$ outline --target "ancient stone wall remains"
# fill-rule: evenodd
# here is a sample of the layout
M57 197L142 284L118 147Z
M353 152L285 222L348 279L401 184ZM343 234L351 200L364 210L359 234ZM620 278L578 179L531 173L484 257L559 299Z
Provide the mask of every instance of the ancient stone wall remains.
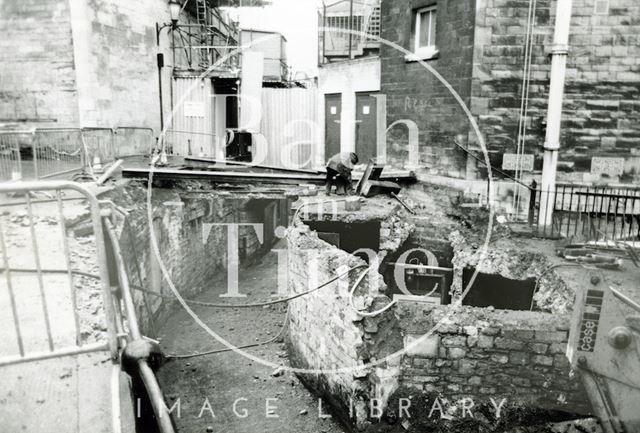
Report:
M161 258L176 288L185 298L191 298L216 284L220 287L226 287L228 226L207 226L212 224L247 223L263 224L264 214L249 211L249 198L228 196L224 199L212 194L181 195L178 191L155 188L153 192L153 219L152 226L157 240ZM151 247L146 202L146 188L133 186L113 190L107 195L127 214L126 219L116 212L116 218L122 251L127 265L129 279L133 284L163 295L172 296L170 288L161 271ZM150 331L153 320L160 320L174 301L134 291L134 297L139 317L146 331ZM274 240L273 235L260 239L252 226L239 227L240 266L245 265L262 252L270 248Z
M489 402L489 398L499 399L506 398L509 404L525 405L529 407L560 410L572 413L589 413L589 408L578 378L570 373L570 366L565 355L568 338L569 317L537 312L510 311L468 307L460 307L452 310L450 306L436 306L414 302L400 302L395 309L402 335L406 353L402 361L400 385L404 388L439 394L450 401L469 398L477 404Z
M368 422L369 403L372 398L378 398L385 402L396 388L399 369L399 358L388 360L375 367L363 367L368 363L383 359L401 347L401 341L391 313L385 313L374 318L365 318L354 311L349 305L348 291L366 267L364 261L322 241L304 225L288 230L288 246L289 294L301 293L329 281L350 268L364 266L326 287L289 303L289 353L292 366L313 371L300 376L304 382L333 406L337 415L342 417L344 422L364 427ZM354 307L360 310L374 311L391 302L383 293L384 285L382 278L374 271L362 281L355 292Z

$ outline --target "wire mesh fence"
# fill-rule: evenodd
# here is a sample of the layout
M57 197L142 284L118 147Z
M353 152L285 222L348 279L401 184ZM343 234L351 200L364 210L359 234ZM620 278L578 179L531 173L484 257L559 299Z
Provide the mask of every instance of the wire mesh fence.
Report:
M113 162L119 158L141 155L150 155L155 145L154 131L150 128L134 127L119 127L114 129L108 128L39 128L21 131L0 131L0 181L45 179Z
M34 179L40 179L50 177L70 172L83 167L84 161L82 147L77 144L80 142L82 132L77 129L39 129L35 131L31 157L27 159L33 167L33 172L23 173L23 178Z
M10 132L0 132L0 181L15 180L20 179L22 171L22 164L20 150L22 143L30 143L32 140L33 131L15 131Z

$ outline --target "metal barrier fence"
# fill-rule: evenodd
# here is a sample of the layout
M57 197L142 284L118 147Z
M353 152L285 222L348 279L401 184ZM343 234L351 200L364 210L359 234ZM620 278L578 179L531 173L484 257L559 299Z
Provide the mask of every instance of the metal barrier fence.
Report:
M0 131L0 181L43 179L89 168L98 158L101 164L112 163L115 159L138 155L150 155L156 142L152 128L124 127L112 128L40 128L22 131Z
M11 313L0 316L0 367L96 352L108 352L113 364L111 386L112 432L119 433L122 429L120 410L120 361L128 343L143 341L119 243L106 203L100 203L94 194L80 183L51 181L0 183L0 194L8 197L0 204L13 208L9 216L0 217L0 246L4 284L0 283L0 305ZM88 202L90 224L94 233L98 275L89 274L79 269L72 255L64 204L73 201ZM80 276L98 280L102 296L103 318L107 333L96 342L88 342L83 330L79 297L87 288L77 280ZM137 360L137 376L146 389L146 395L155 415L156 428L150 429L164 433L174 433L170 412L166 405L157 379L146 358ZM34 200L33 196L38 193L55 195L54 199ZM18 220L13 219L18 213L15 207L24 207L25 211ZM53 225L59 226L59 241L54 240ZM39 213L34 212L39 205L47 206ZM45 346L47 350L29 350ZM20 231L28 231L26 238ZM61 252L50 250L60 247ZM108 145L99 151L109 149ZM92 323L92 330L98 324Z
M567 184L559 184L554 191L543 191L537 188L532 188L530 201L529 222L540 235L551 237L580 237L589 240L640 240L640 187L619 185L615 186L594 186ZM540 221L540 214L546 215L550 214L541 208L545 203L549 207L553 206L552 221Z
M116 329L113 315L105 246L98 200L89 190L77 183L56 181L42 182L0 183L0 193L17 196L2 204L10 207L12 211L0 225L0 247L2 251L2 271L4 279L0 285L5 293L2 297L7 304L7 314L2 321L3 347L0 351L0 366L92 352L111 351L112 359L117 359ZM107 334L95 342L89 341L83 334L82 330L93 325L82 322L77 297L83 293L69 242L65 204L70 200L86 201L89 206L89 217L95 232L97 262L105 315L94 320L106 323ZM34 193L54 194L54 199L47 201L46 215L37 208L45 204L31 198Z

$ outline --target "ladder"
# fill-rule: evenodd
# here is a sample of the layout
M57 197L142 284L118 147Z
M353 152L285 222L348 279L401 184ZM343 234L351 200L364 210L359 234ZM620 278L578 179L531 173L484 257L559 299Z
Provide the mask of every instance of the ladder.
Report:
M198 50L198 64L201 69L207 69L213 59L210 59L211 49L206 47L213 45L213 42L210 37L210 13L208 4L208 0L196 0L196 22L199 26L198 31L199 33L198 40L200 47Z

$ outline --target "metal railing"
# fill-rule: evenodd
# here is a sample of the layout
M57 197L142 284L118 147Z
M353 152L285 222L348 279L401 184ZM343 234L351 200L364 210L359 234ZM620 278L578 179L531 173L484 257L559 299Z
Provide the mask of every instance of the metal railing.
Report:
M92 191L77 182L45 181L0 183L0 194L6 195L3 206L12 208L12 212L0 220L0 242L2 266L12 324L12 329L5 326L1 333L4 343L0 350L0 367L23 363L97 352L108 352L113 363L111 380L112 432L121 432L120 399L120 365L121 353L129 342L143 340L123 259L107 203L100 202ZM76 268L71 250L64 205L71 201L88 202L90 223L94 233L98 275L89 274ZM106 331L97 343L91 343L83 333L83 329L78 296L85 288L77 278L84 277L98 280L102 296L103 315ZM160 387L154 372L145 358L137 361L137 373L146 390L151 405L155 413L158 430L162 433L174 433L169 410L164 401ZM15 243L16 231L7 229L19 225L30 234L24 243ZM42 250L57 244L62 250L62 255L57 253L42 256ZM34 207L56 204L42 215L36 214ZM31 199L36 194L53 194L55 198L42 200ZM59 226L60 241L53 239L53 225ZM48 349L43 351L32 351L27 348L44 346ZM52 262L63 263L63 267L50 267ZM13 278L18 274L28 274L29 278ZM60 280L66 281L66 290L61 290ZM11 347L11 339L14 343L14 353L6 353ZM21 215L17 210L22 207L26 210ZM57 216L51 217L52 209L56 210ZM41 223L46 224L46 228L36 227ZM20 214L20 221L11 219Z
M558 184L554 191L543 191L535 186L530 189L530 195L529 223L539 235L547 237L579 237L588 240L640 240L640 187L629 185L597 186L599 185ZM540 221L540 214L549 215L548 209L540 209L545 204L553 209L551 221Z
M152 128L124 127L116 128L40 128L18 131L0 131L0 181L45 179L87 169L98 159L102 164L110 163L119 158L151 154L156 142Z
M15 195L20 193L20 198L8 202L13 211L10 215L17 215L19 207L24 209L20 225L28 228L29 237L21 249L7 241L7 236L13 235L0 225L0 247L2 251L2 265L13 324L14 338L17 354L0 356L0 366L84 353L109 350L113 359L117 359L117 348L115 323L110 308L110 292L104 240L101 232L99 203L95 196L84 186L73 182L50 181L46 182L16 182L0 184L0 193ZM83 340L78 308L78 275L73 268L73 260L70 248L64 204L70 199L83 200L89 204L90 218L95 231L97 263L101 279L101 288L105 306L103 319L106 323L106 341L91 343ZM65 289L72 311L67 316L51 310L48 302L52 294L47 294L47 286L56 286L56 297L62 296L60 278L52 278L42 253L42 248L48 248L58 242L62 249L62 261L65 265L66 279ZM42 228L37 228L39 216L33 210L40 203L32 199L33 193L54 193L57 215L54 220L47 214L46 245L42 244ZM21 317L18 304L23 305L40 305L43 325L42 336L30 329L25 333L22 325L34 323L27 318L33 318L36 308L30 308L24 313L28 317ZM69 343L67 335L54 334L52 327L53 321L73 324L73 344ZM44 351L29 351L27 345L40 347L44 344L48 349ZM15 278L17 273L34 273L35 278ZM16 261L29 263L27 268L16 268L13 263L14 257ZM51 225L59 225L60 236L53 237ZM37 294L26 289L37 286Z

